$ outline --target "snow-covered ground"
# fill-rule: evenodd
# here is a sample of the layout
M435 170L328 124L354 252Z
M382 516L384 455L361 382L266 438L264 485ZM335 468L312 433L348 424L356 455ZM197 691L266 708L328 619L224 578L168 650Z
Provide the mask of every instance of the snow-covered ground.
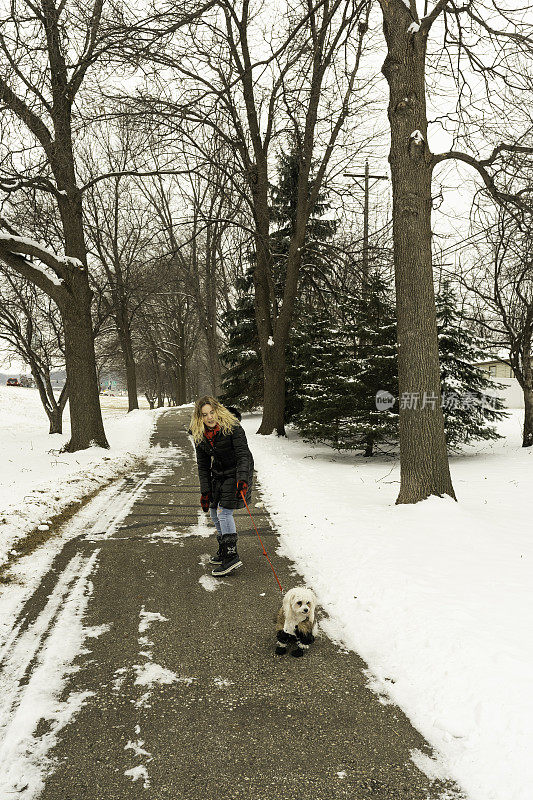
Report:
M530 800L533 775L529 750L533 735L533 645L529 634L533 594L532 479L533 451L520 448L522 411L514 411L500 426L505 439L495 443L480 443L451 458L452 475L459 503L435 497L414 506L394 506L400 482L397 460L383 457L368 459L303 443L291 429L287 440L256 435L260 417L248 414L244 420L266 502L281 535L281 553L288 556L318 595L327 615L320 625L342 647L355 650L368 662L368 682L384 702L397 702L435 749L435 761L416 751L412 759L430 775L454 777L470 800ZM147 455L155 414L146 410L127 415L123 398L103 398L105 423L111 450L94 449L70 455L58 453L68 436L68 413L64 436L48 436L46 419L35 390L0 387L0 434L3 446L0 467L0 565L21 536L119 475L136 471L139 456ZM1 597L6 627L61 544L61 537L54 537L36 553L23 558L14 572L15 581ZM73 648L86 636L82 621L89 564L72 564L73 619L64 620ZM109 534L107 517L119 520L124 499L109 486L82 511L78 527L94 516L95 503L101 511L101 536ZM65 707L57 716L57 733L74 711ZM148 460L159 463L155 447ZM24 743L25 727L21 726L19 740ZM68 537L79 529L72 523ZM51 607L61 599L50 596ZM133 782L144 776L131 773Z
M248 414L243 420L267 505L282 537L280 553L292 559L308 584L314 588L328 616L322 623L323 630L343 647L355 650L367 661L369 683L383 701L397 703L436 750L435 761L416 751L412 759L430 775L454 777L470 800L531 800L533 781L531 746L533 739L533 646L530 627L533 604L533 448L521 449L521 411L515 411L499 426L506 439L493 443L480 443L451 459L452 476L458 500L432 498L413 506L395 506L399 485L398 461L381 457L366 459L303 443L292 430L285 439L255 435L260 417Z
M0 461L0 566L4 564L17 541L39 525L45 525L65 508L92 493L118 475L133 469L140 456L147 452L155 418L155 413L144 409L127 414L127 397L102 397L104 424L111 449L92 448L72 454L60 453L61 447L68 441L70 429L68 406L64 414L64 435L48 434L48 421L36 389L0 386L0 440L2 444L2 455Z

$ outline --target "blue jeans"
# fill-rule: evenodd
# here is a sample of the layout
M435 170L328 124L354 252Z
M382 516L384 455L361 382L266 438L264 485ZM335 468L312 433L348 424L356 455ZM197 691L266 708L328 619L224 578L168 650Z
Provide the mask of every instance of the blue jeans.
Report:
M215 507L210 507L210 514L217 531L217 535L221 537L230 534L236 534L236 527L233 515L234 509L224 508L219 505L216 509Z

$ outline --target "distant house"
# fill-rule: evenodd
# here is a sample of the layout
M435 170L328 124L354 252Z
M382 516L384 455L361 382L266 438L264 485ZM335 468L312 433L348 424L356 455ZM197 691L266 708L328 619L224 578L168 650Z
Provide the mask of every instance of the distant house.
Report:
M507 408L523 408L524 403L522 390L516 378L505 353L501 353L499 358L497 356L475 364L479 367L500 384L504 384L505 388L497 393L504 403Z
M495 359L479 362L475 365L483 369L490 377L497 378L515 378L514 373L510 365L507 361L494 358Z

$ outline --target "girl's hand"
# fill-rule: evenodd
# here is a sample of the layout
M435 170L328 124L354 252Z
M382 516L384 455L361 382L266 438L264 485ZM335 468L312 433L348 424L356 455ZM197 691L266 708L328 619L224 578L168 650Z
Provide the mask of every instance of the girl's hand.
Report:
M247 482L243 480L239 480L237 483L237 489L236 496L241 496L241 492L245 492L243 493L246 494L248 487L248 486Z
M210 502L210 498L209 493L205 493L201 495L200 502L202 509L205 513L209 511Z

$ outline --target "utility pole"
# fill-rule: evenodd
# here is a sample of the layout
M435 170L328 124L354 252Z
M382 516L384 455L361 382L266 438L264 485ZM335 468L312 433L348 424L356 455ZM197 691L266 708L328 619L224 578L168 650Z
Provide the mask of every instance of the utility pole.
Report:
M344 173L345 177L364 178L364 204L363 227L362 273L362 291L364 296L368 285L369 271L369 183L370 179L377 180L389 180L389 176L377 175L370 175L368 159L366 160L364 174L356 173Z

